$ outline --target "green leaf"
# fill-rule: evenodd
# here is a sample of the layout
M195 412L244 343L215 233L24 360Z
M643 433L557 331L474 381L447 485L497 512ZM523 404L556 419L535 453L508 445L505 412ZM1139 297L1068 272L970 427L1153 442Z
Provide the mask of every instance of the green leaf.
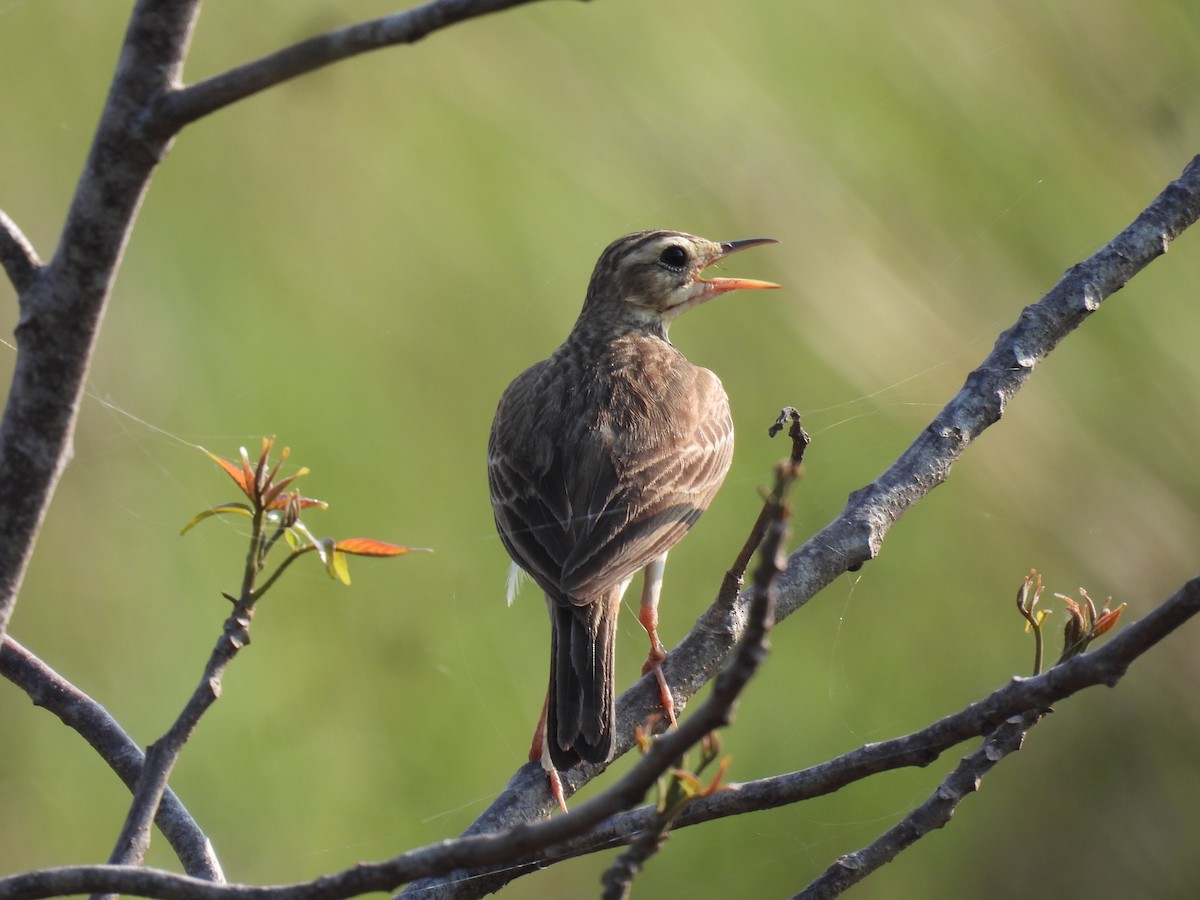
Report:
M330 577L340 581L343 585L350 585L351 581L348 569L347 557L345 553L335 549L330 553L327 567Z
M241 503L228 503L205 510L193 517L181 530L181 535L185 534L199 522L211 516L225 514L236 514L245 516L253 519L253 513L250 507Z

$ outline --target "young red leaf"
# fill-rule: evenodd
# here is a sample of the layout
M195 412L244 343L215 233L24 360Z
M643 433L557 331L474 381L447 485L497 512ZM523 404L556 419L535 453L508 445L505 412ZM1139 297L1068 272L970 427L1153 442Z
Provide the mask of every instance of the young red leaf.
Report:
M258 493L258 483L255 469L251 464L246 447L240 447L239 450L242 463L243 476L245 483L248 487L247 494L252 500L256 500Z
M206 454L226 471L239 487L248 497L252 497L249 485L244 472L241 467L206 450Z
M270 475L268 482L271 486L263 493L263 502L270 509L281 493L296 479L308 475L310 470L306 467L301 467L297 472L278 481L273 481L280 465L277 465Z
M1092 632L1092 637L1097 637L1103 634L1112 628L1118 621L1126 605L1123 603L1113 610L1107 610L1102 613L1095 625Z
M299 509L304 509L314 507L318 507L322 509L328 509L329 505L327 502L318 499L303 497L297 497L296 502ZM275 510L284 508L289 503L287 495L282 497L278 497L269 504L267 508Z
M405 547L367 538L340 539L335 545L336 550L346 553L357 555L380 557L388 557L400 555L422 549Z

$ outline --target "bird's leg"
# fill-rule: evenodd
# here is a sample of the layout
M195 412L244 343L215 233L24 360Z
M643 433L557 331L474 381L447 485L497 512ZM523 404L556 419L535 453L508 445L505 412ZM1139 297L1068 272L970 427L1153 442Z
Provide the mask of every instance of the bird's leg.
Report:
M551 793L564 813L568 811L560 777L550 757L548 745L546 741L546 726L549 696L548 692L544 702L542 712L534 733L529 754L529 762L539 761L547 774Z
M543 754L549 696L549 691L544 700L542 711L534 732L528 757L529 761L541 761Z
M551 794L557 802L563 813L568 812L560 776L551 759L548 744L543 740L541 760L542 767L547 773Z
M643 676L653 670L658 682L662 704L672 726L677 726L673 697L661 669L661 663L666 657L666 651L658 636L657 629L658 624L657 609L661 591L666 558L665 553L646 567L643 578L643 588L639 613L639 620L647 632L650 640L650 651L642 670Z

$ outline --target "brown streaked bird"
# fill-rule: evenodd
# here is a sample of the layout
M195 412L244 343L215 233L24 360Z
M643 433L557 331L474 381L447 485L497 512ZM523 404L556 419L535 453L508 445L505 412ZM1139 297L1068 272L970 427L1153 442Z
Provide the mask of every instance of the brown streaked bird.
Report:
M499 401L489 440L489 485L497 528L508 554L543 590L551 618L551 658L548 696L530 755L547 769L556 798L565 810L558 773L580 762L605 763L613 754L615 630L622 594L635 573L645 570L640 617L652 645L643 672L656 672L666 712L674 722L672 697L659 667L666 654L657 634L657 609L666 555L707 508L729 469L733 448L733 429L727 397L716 375L692 364L667 340L668 325L684 311L732 290L776 288L774 283L738 278L701 278L702 270L735 252L775 240L755 239L718 243L680 232L658 230L630 234L608 245L594 269L580 316L565 341L551 357L530 367L511 383Z

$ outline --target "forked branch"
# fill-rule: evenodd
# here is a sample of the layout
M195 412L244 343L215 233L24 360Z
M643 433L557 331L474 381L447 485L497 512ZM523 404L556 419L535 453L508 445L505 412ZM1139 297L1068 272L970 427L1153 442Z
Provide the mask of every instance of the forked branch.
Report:
M0 262L18 295L26 291L40 270L41 262L32 245L14 221L0 209Z
M211 113L283 82L357 55L392 46L415 43L435 31L484 15L531 3L537 0L433 0L421 6L312 37L193 85L177 89L163 95L154 112L154 118L172 131Z

